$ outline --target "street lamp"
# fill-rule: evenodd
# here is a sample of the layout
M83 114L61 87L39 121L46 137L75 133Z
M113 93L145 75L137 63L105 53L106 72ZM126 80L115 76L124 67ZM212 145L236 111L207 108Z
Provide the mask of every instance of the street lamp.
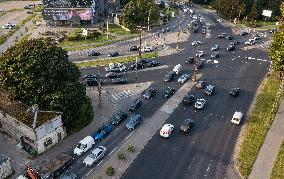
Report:
M141 53L142 39L142 30L146 28L147 27L137 26L138 30L140 31L139 44L139 58L141 58Z

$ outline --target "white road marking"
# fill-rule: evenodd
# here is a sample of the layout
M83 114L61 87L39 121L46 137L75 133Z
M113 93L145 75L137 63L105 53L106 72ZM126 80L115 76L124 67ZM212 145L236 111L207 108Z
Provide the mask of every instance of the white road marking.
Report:
M97 167L101 164L103 160L101 161L97 164Z
M116 147L107 155L109 156L118 148Z
M132 135L134 131L132 131L125 139L125 141Z
M88 176L93 170L93 169L89 171L85 176Z
M116 100L118 100L116 96L114 95L111 96Z
M210 168L210 163L207 169L207 173L208 172Z
M268 60L262 60L266 62Z
M188 168L189 170L191 168L192 164L195 159L196 155L195 155L192 160Z
M262 61L262 59L257 59L257 61Z
M127 90L124 92L128 95L132 94L132 92L128 90Z

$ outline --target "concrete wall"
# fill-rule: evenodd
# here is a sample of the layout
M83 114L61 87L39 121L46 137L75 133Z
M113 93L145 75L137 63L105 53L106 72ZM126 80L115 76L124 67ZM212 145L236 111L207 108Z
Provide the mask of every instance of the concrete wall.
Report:
M11 175L12 174L12 170L10 165L10 161L7 159L2 159L4 160L0 160L0 179L3 179Z

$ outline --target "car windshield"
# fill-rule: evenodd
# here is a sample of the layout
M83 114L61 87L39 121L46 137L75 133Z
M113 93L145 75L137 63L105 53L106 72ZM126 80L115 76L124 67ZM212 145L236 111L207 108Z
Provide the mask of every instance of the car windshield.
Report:
M79 143L76 147L77 147L77 148L82 150L86 148L86 145L84 144Z
M91 158L96 159L97 157L97 155L93 153L92 153L88 156Z

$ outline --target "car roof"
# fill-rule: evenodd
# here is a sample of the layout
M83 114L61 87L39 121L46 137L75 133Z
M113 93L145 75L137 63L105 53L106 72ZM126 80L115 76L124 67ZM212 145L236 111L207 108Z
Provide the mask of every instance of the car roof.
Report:
M168 130L172 127L174 126L171 124L164 124L162 128L162 130Z
M243 113L239 111L235 111L234 116L233 114L233 118L241 119L243 115Z
M106 149L102 146L100 146L96 148L91 152L94 154L98 154L100 152L105 150Z

